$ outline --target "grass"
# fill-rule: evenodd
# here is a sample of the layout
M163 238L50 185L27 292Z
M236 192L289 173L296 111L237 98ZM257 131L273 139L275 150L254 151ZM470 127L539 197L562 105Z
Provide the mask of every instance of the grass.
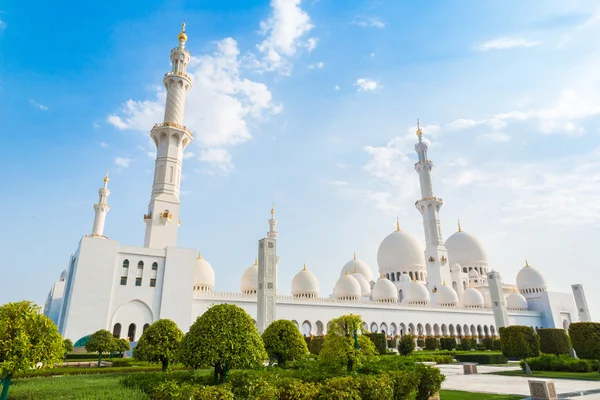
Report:
M514 371L504 371L491 373L497 375L511 376L534 377L540 378L563 379L581 380L596 381L600 381L600 373L596 372L573 372L551 371L533 371L531 375L526 374L521 370Z
M520 400L524 398L523 396L513 395L490 394L480 393L474 393L461 391L445 390L440 390L440 398L443 400Z
M45 377L40 377L24 379L15 379L11 385L8 398L10 400L54 400L58 399L79 400L147 400L148 396L137 390L124 387L118 383L123 376L120 374L95 374L97 375Z

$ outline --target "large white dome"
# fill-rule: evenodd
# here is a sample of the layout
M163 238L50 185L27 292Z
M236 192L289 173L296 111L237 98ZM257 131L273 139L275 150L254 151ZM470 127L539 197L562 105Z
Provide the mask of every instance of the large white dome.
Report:
M371 282L373 279L372 271L370 267L367 263L360 259L356 258L356 252L354 258L345 264L340 273L340 277L346 274L346 270L350 273L356 272L362 274L366 278L368 282Z
M507 297L507 308L511 310L527 310L528 308L528 303L525 297L516 291L512 293Z
M242 293L247 294L256 294L258 285L258 264L255 260L254 264L247 268L243 274L241 280L241 289Z
M349 274L345 274L340 277L336 283L334 289L334 294L337 299L350 300L358 300L361 296L361 287L359 283L356 278Z
M377 261L380 272L405 272L420 270L425 271L425 262L424 249L421 243L415 237L404 231L400 230L396 230L385 238L381 243L378 249L377 256Z
M397 302L398 294L397 294L395 285L388 279L383 276L378 279L373 288L373 300L381 302Z
M526 266L519 271L516 278L518 288L522 292L531 289L539 289L544 290L547 288L547 284L542 274L536 269L530 266L526 262Z
M357 272L353 273L352 274L352 275L358 282L361 288L361 295L362 297L366 297L370 296L371 292L371 289L369 281L361 274Z
M488 258L487 253L482 243L472 234L460 230L452 235L445 241L445 246L447 250L450 263L457 263L463 266L475 265L477 264L488 263Z
M482 294L475 288L470 287L464 291L463 296L463 306L469 308L484 308L484 298Z
M437 305L445 307L455 307L458 303L458 296L456 292L453 288L444 284L438 288L435 294L435 301Z
M199 255L195 263L194 272L194 290L210 291L214 288L215 280L215 276L214 271L211 265Z
M423 284L419 282L411 282L407 287L405 296L403 302L412 305L427 305L430 300L430 296L427 287Z
M319 283L316 277L310 270L306 269L306 265L304 265L304 269L297 273L292 280L292 295L296 297L304 297L313 298L318 296L319 292Z

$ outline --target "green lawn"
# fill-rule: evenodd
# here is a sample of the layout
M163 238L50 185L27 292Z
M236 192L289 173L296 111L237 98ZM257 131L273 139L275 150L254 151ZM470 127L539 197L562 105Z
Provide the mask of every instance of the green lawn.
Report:
M443 400L519 400L524 398L523 396L513 395L488 394L482 393L474 393L461 391L445 390L440 390L440 399Z
M491 373L496 375L515 376L546 378L559 379L587 380L592 381L600 381L600 373L596 372L570 372L548 371L533 371L531 376L526 374L520 370L515 371L504 371Z
M15 379L11 385L8 398L10 400L102 400L148 400L148 396L136 390L127 388L119 384L122 374L97 374L95 375L61 376L55 377L42 377Z

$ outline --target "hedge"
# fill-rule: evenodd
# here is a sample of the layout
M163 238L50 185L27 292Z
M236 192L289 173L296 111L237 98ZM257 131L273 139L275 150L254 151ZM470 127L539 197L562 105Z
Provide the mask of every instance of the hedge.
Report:
M463 354L457 354L453 357L460 362L473 362L484 365L487 364L506 364L508 361L507 357L500 353L473 353L471 354L465 353Z
M578 357L586 359L600 359L600 323L592 322L580 322L570 324L569 329L569 334L572 344L572 345L576 352Z
M438 347L438 342L436 338L433 338L429 337L425 339L425 349L428 350L436 350Z
M456 344L457 346L456 339L454 338L441 338L440 341L440 349L445 350L452 350L456 349Z
M492 342L492 350L495 351L501 351L501 343L500 339L493 339Z
M324 337L322 336L314 336L310 341L308 348L311 354L318 355L319 355L320 352L324 342Z
M424 348L425 346L425 340L423 339L417 339L417 341L416 345L420 348Z
M566 355L543 354L538 357L532 358L527 358L527 361L532 371L550 371L573 372L587 372L598 371L599 364L597 360L573 359ZM521 368L525 371L524 361L521 361Z
M512 325L514 326L502 327L499 329L501 341L501 350L504 355L509 358L514 358L521 359L539 356L540 351L539 350L540 345L539 336L537 335L532 327L526 326Z
M571 347L570 339L564 329L541 328L536 331L540 339L540 349L541 353L558 355L563 354L568 354Z
M384 333L364 333L364 335L368 337L372 341L380 355L386 354L387 353L387 349L386 336Z
M98 353L68 353L65 358L65 361L78 360L97 360L98 358ZM104 355L103 360L108 361L113 358L123 358L122 354L118 353L113 353L115 354L111 354L107 357L105 356Z
M461 350L467 351L475 348L476 346L476 339L472 338L462 338L461 341L460 346Z
M492 350L493 339L489 337L487 337L482 340L482 345L484 346L485 350Z

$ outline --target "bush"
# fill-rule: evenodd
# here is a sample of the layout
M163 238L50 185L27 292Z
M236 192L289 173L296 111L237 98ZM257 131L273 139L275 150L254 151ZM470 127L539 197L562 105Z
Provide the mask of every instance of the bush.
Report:
M532 371L550 371L573 372L589 372L598 370L598 361L594 360L573 359L564 354L559 356L552 354L542 354L538 357L532 358L528 358L527 361ZM521 367L525 371L524 361L521 361Z
M539 345L540 347L539 337L535 332L533 328L528 326L523 326L516 325L512 326L499 328L501 340L501 350L504 355L509 358L525 359L526 358L539 356Z
M415 371L407 370L400 371L395 371L388 373L389 376L392 381L393 391L393 400L408 400L412 392L414 392L417 388L418 376Z
M167 371L172 363L176 360L184 334L172 320L166 319L159 319L147 328L143 333L133 351L133 356L137 359L154 363L160 363L163 372ZM128 348L130 343L125 342Z
M468 354L456 354L455 357L459 362L473 362L484 365L487 364L505 364L509 361L503 354L499 353L474 353Z
M281 319L273 322L265 329L262 335L264 346L272 363L276 361L278 365L282 365L289 361L292 361L308 353L308 349L302 336L292 321Z
M425 343L424 339L417 339L416 345L418 345L416 346L422 349L425 347Z
M311 400L316 399L321 388L319 384L308 382L302 382L301 380L294 378L283 378L278 381L279 400Z
M360 398L364 400L388 400L394 398L394 389L393 380L387 375L363 375L358 377L358 381L360 386Z
M493 339L492 342L492 350L495 351L501 351L501 344L500 339Z
M386 336L384 333L364 333L365 336L369 337L369 338L373 343L379 354L382 355L387 353Z
M600 359L600 323L592 322L580 322L570 324L569 329L569 334L573 347L576 352L578 357L586 359Z
M469 351L475 348L476 346L476 339L472 338L462 338L461 341L460 346L461 350L465 351Z
M438 339L429 337L425 339L425 349L428 350L437 350L438 346Z
M409 334L404 334L401 338L398 345L398 350L400 354L405 356L410 354L411 353L415 350L415 345L414 336Z
M358 380L351 377L338 377L327 380L321 387L318 399L321 400L361 400L360 384L359 384Z
M492 345L493 339L491 338L487 337L483 339L482 340L482 344L485 350L492 350Z
M441 338L440 341L440 349L445 350L450 350L450 351L455 349L457 344L455 338Z
M449 364L453 362L453 356L450 355L422 354L420 352L412 355L413 356L409 357L417 362L434 362L438 364Z
M562 354L568 354L571 347L570 341L568 336L564 329L557 329L546 328L542 329L538 329L537 333L540 338L540 350L542 353L559 355Z
M438 368L434 368L423 365L417 365L417 371L419 375L419 381L415 400L427 400L441 389L441 386L445 379L445 377Z
M315 355L319 355L324 343L324 336L316 336L310 339L309 350L310 353Z
M276 400L279 398L278 391L273 382L273 378L268 370L260 369L251 370L232 371L228 383L231 385L232 391L236 399L269 400Z

